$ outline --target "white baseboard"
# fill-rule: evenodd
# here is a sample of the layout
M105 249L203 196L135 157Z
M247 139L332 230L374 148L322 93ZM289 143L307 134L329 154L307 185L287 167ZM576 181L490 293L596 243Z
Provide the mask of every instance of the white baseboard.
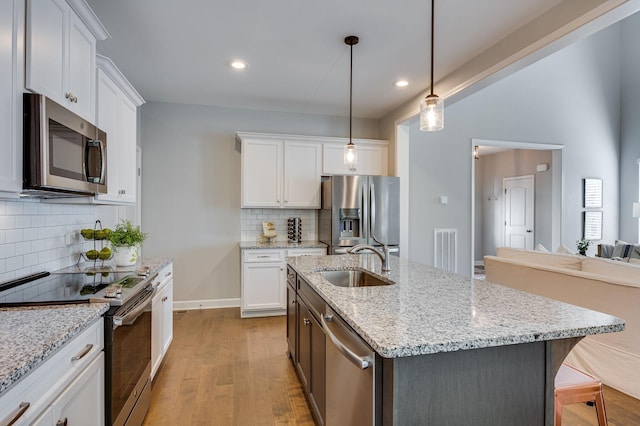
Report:
M231 308L240 307L240 298L234 298L230 299L215 299L203 300L181 301L173 301L173 311L186 310L214 309L223 308Z

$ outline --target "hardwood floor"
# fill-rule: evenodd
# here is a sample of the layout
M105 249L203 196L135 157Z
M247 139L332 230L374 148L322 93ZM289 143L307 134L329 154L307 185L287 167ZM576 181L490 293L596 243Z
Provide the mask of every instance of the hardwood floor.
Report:
M286 355L285 317L240 319L238 308L174 312L174 339L153 384L151 407L144 422L144 426L167 425L301 425L310 426L314 424L292 364ZM625 426L640 425L640 401L605 386L605 403L609 426ZM582 426L597 425L596 409L583 403L565 406L563 414L563 426Z
M238 308L174 312L174 339L153 383L151 407L143 425L310 425L314 424L303 393L290 360L286 357L285 317L278 317L251 319L240 319Z

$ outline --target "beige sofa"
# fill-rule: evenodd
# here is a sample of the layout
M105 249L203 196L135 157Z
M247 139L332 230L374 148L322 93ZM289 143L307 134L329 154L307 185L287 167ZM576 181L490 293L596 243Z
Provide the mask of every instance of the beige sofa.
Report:
M566 360L568 364L593 374L598 377L606 384L632 396L640 399L640 265L598 258L504 248L498 248L496 256L484 256L486 280L496 283L620 317L626 321L624 332L597 335L585 337L571 352Z

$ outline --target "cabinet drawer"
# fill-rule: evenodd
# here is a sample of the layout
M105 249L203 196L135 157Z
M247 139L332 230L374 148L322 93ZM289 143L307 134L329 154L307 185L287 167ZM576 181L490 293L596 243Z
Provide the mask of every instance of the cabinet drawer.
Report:
M282 250L245 250L243 253L243 262L280 262L284 260L284 254Z
M287 283L290 285L295 289L296 287L296 281L297 275L295 271L291 266L287 265Z
M20 425L29 423L39 416L60 392L93 360L100 354L103 348L103 319L101 318L86 329L37 367L3 395L0 399L0 425L10 421L17 413L21 404L28 403L29 405L16 423Z
M158 276L153 280L153 286L159 291L173 276L173 262L161 268L158 272Z
M325 312L325 301L318 295L316 291L312 289L308 283L302 278L298 277L297 279L298 283L298 293L306 302L310 310L316 317L319 321L320 316Z
M294 256L316 255L326 255L326 248L303 248L301 249L288 249L287 252L287 256L296 257Z

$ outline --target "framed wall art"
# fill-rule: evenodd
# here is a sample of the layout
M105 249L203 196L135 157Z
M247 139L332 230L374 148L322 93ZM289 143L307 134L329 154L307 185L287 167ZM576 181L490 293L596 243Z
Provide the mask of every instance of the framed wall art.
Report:
M587 240L602 240L602 231L603 215L602 211L584 211L583 214L583 238Z
M602 179L598 178L584 178L583 181L583 202L584 208L602 208L603 204L602 187L603 189Z

